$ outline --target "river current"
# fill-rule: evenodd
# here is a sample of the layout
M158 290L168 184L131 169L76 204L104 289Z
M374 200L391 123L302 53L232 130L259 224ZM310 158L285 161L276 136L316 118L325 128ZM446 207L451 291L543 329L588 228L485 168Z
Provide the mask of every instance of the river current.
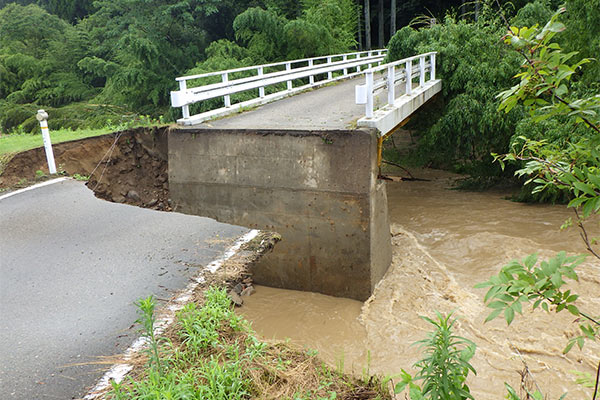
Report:
M412 343L424 338L431 326L419 316L435 317L435 309L442 313L453 312L456 318L455 333L476 342L477 350L471 362L477 371L468 381L475 399L501 399L505 397L504 381L519 388L522 370L526 364L533 377L528 379L530 385L537 385L554 400L567 390L567 399L591 399L591 391L575 383L576 371L593 374L600 359L600 344L588 341L582 352L576 348L564 356L562 351L570 337L579 333L574 317L566 312L550 314L524 306L523 316L518 315L510 327L500 318L484 324L489 311L483 304L484 289L474 289L475 284L486 280L510 260L536 252L545 259L563 249L571 253L585 253L585 248L576 228L560 231L560 225L573 214L563 206L531 205L508 201L502 192L470 192L449 190L457 176L446 172L423 169L414 174L430 181L388 182L387 192L394 254L392 264L372 296L365 303L311 293L260 287L254 295L246 299L240 313L250 320L258 333L268 339L290 339L292 343L316 350L326 362L359 376L365 373L387 375L398 374L402 368L414 374L413 364L421 358L420 348ZM580 281L570 286L581 295L577 305L591 314L600 314L600 263L591 256L578 268Z

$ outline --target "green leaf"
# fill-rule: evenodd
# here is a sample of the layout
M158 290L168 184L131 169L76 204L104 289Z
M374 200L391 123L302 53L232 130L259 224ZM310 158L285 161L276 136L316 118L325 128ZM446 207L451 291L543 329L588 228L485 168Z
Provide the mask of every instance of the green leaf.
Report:
M505 302L501 301L494 301L487 305L487 307L494 309L503 309L508 306L507 305Z
M520 314L522 314L522 306L519 300L518 300L512 304L511 307L512 309Z
M496 309L490 313L487 317L484 322L486 323L496 318L502 311L502 309Z
M405 388L408 384L408 382L398 382L395 387L394 389L394 393L397 394L401 393Z
M411 387L409 391L410 399L413 400L425 400L425 398L422 393L420 389L421 388L417 388Z
M504 310L504 316L508 325L510 325L512 322L514 318L514 311L513 309L509 307Z
M563 349L563 354L565 354L569 352L571 350L575 343L575 341L574 339L570 339L568 343L564 350Z
M595 196L596 195L591 185L583 183L584 182L575 181L574 183L573 181L573 186L579 190L591 196Z
M567 305L567 310L572 314L576 316L579 316L580 314L577 307L573 305Z

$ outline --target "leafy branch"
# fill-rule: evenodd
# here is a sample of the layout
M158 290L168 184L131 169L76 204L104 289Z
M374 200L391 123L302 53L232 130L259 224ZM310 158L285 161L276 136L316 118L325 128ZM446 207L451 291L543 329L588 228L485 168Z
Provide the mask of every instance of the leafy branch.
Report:
M490 321L503 314L508 326L513 322L516 313L522 314L522 303L533 303L533 309L540 307L548 312L552 310L556 312L566 310L577 317L577 321L585 320L579 324L582 335L570 339L564 351L566 354L576 343L581 350L586 339L595 340L600 333L600 321L586 312L581 311L574 303L580 297L569 289L563 290L565 279L579 281L575 268L584 261L586 255L567 256L565 252L559 252L556 256L538 264L538 257L535 253L526 257L521 261L514 260L504 266L498 274L492 277L487 281L476 285L475 288L489 288L483 300L492 310L484 322Z
M600 133L600 124L594 121L598 116L600 109L600 94L588 98L569 101L565 96L569 91L567 83L581 66L593 60L585 57L572 65L566 63L579 53L575 52L563 53L558 43L552 42L553 37L558 33L565 30L565 25L558 21L558 17L567 10L563 7L557 11L541 30L537 26L520 28L512 26L508 26L509 31L504 38L505 43L510 45L526 59L523 65L524 71L514 77L520 79L520 83L501 93L496 97L501 99L500 109L508 112L520 102L527 106L535 105L540 108L532 108L532 114L536 114L534 120L539 121L558 115L576 116L576 122L583 122L597 133Z

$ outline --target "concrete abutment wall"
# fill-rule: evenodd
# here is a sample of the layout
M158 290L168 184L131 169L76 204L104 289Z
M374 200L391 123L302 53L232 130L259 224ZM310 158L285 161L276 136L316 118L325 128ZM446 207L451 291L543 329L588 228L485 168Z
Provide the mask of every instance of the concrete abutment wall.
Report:
M176 129L169 133L169 178L170 196L176 211L213 218L222 222L280 232L283 241L255 267L254 282L271 286L318 292L331 295L366 300L391 263L391 242L388 219L385 183L377 180L377 139L375 133L369 130L328 131Z

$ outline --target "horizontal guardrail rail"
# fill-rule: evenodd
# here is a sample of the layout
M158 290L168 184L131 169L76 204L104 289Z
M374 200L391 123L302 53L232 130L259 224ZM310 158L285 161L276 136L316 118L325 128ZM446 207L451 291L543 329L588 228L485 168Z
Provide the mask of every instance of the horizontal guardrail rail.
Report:
M387 101L387 105L394 106L397 99L396 94L396 86L399 82L405 84L402 95L410 95L416 90L426 85L427 82L432 82L436 80L435 74L436 52L429 52L370 68L364 72L366 80L365 84L361 85L357 85L355 90L356 104L365 104L365 118L373 118L374 114L374 101L375 93L386 87L388 92ZM384 77L378 81L374 81L375 74L381 72L386 73ZM413 85L413 79L419 77L419 83L415 88ZM426 73L429 72L429 79L426 81ZM418 60L418 65L414 65L415 60Z
M227 115L243 108L267 103L307 89L323 85L337 80L349 78L361 73L361 69L365 66L372 69L373 65L380 65L386 55L387 49L375 50L300 59L212 72L175 78L179 85L179 90L171 92L171 107L182 107L182 118L177 121L182 125L193 125L220 116ZM190 115L190 105L198 102L223 97L224 107L194 115ZM231 101L231 95L258 89L253 99L234 104ZM196 87L188 88L188 81L221 76L221 82L213 83ZM286 82L286 89L265 95L265 87ZM248 72L254 75L236 79L230 79L233 73ZM297 87L293 87L293 80L308 78L308 83ZM286 69L265 73L266 68L284 68ZM343 72L338 76L334 76L334 72ZM325 78L317 80L320 76Z

